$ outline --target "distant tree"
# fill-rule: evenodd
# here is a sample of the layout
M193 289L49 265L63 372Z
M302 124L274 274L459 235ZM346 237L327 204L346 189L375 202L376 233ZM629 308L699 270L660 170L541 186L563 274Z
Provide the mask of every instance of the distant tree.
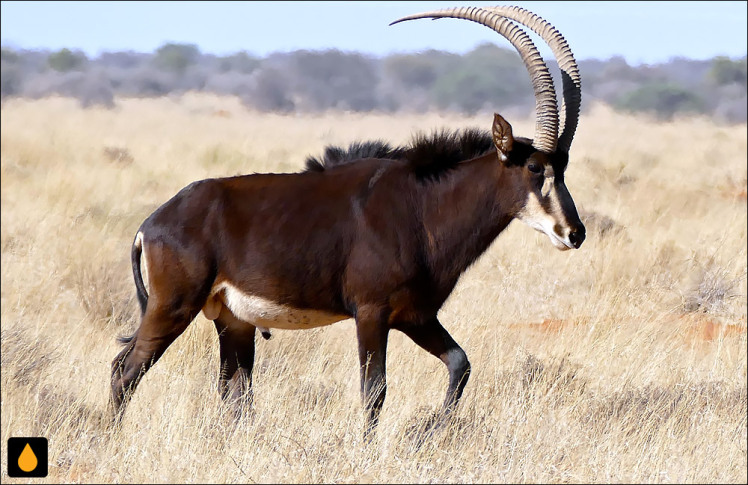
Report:
M729 57L719 56L713 59L711 68L709 72L709 76L716 84L720 86L734 83L745 86L748 76L747 69L746 56L736 61L731 60Z
M614 105L619 109L630 112L644 112L653 114L661 119L669 120L676 114L701 113L704 111L704 101L695 93L672 83L651 83L638 88L620 97Z
M260 63L259 59L249 54L245 51L241 51L232 55L219 58L218 61L219 70L222 72L226 72L233 71L245 74L249 74L259 67Z
M291 112L296 107L291 99L286 76L281 71L273 67L268 67L260 70L256 73L254 89L241 98L244 105L264 111Z
M358 53L345 53L335 49L321 51L296 51L289 56L288 68L284 73L292 83L293 94L299 97L297 108L312 110L341 109L357 111L369 111L377 106L376 87L379 79L372 60Z
M638 68L632 66L628 64L624 57L620 56L612 56L605 64L599 76L609 78L614 78L619 81L636 81L641 82L643 80L646 69Z
M16 52L10 49L2 48L2 52L0 58L0 97L4 98L8 96L12 96L17 94L21 91L22 77L21 67L19 61L20 57Z
M75 91L75 96L79 101L80 105L85 108L93 106L100 106L112 109L115 105L114 98L114 92L111 85L111 82L104 70L98 69L87 74L83 82L78 85Z
M412 54L407 54L403 55L393 55L386 58L383 62L383 68L386 75L391 77L402 86L408 88L416 87L421 88L430 89L440 74L440 67L433 57L428 57L424 55Z
M48 65L53 69L60 72L67 72L75 70L81 70L86 64L88 60L85 54L81 52L74 52L67 48L62 49L49 55L48 60Z
M20 57L18 53L11 49L7 48L2 48L0 52L0 60L5 61L9 63L17 63Z
M434 90L434 100L436 105L443 109L454 109L469 114L474 114L488 104L491 99L495 97L497 90L501 88L491 77L489 73L479 70L457 70L439 79Z
M4 59L1 61L0 72L0 97L4 98L6 97L15 95L20 93L22 85L22 77L20 67L9 62Z
M147 66L143 66L126 71L126 76L112 82L117 86L118 94L129 96L136 96L155 97L167 95L172 91L174 84L174 79L175 75Z
M397 54L389 56L380 61L381 67L381 75L379 84L377 88L379 95L379 107L391 111L402 109L424 112L434 108L435 104L433 100L432 91L437 80L460 64L461 55L435 50L429 50L415 54Z
M243 96L251 92L254 81L253 75L249 74L244 74L233 71L213 73L206 81L204 90L221 95L232 95Z
M479 46L462 57L457 65L440 76L433 85L434 102L442 109L457 109L470 115L488 106L496 108L504 107L523 106L532 102L532 91L529 85L529 77L519 57L515 52L487 43Z
M183 74L189 66L195 63L198 59L200 55L200 51L196 45L192 44L168 43L158 48L155 54L154 62L157 67L161 69L179 74Z
M147 59L151 57L150 55L129 51L122 51L118 52L105 52L100 54L97 60L97 63L106 67L115 67L121 69L132 69L142 64Z

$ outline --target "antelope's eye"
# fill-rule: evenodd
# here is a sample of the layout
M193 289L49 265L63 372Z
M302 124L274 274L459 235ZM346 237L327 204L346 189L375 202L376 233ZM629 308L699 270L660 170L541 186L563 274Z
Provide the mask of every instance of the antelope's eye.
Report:
M539 174L543 171L543 167L539 164L534 162L529 162L527 166L527 169L531 172L535 174Z

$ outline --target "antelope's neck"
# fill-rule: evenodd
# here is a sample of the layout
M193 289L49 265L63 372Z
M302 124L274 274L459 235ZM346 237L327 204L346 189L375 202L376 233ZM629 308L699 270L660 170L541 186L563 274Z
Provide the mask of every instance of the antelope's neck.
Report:
M423 231L426 256L433 274L447 282L455 283L459 277L487 248L512 219L507 202L500 197L503 169L495 154L495 153L461 164L443 180L429 185L423 192Z

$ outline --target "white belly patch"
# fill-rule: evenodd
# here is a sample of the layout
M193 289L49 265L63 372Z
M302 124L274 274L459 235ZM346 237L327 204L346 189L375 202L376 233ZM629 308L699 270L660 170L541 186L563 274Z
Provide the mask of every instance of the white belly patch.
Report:
M349 318L345 315L339 315L317 310L303 309L278 304L270 300L243 292L229 283L221 282L213 287L209 298L203 308L203 312L206 318L212 320L217 319L223 304L239 319L253 325L261 330L268 328L289 329L303 329L328 325Z

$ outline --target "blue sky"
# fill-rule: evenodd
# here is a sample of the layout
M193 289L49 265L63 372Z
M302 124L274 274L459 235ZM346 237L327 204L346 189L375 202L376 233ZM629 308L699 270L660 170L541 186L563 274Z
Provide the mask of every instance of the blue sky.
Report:
M244 50L261 57L275 51L334 48L381 56L396 52L415 52L430 48L462 53L487 40L509 48L509 43L485 27L461 20L422 20L387 26L392 21L407 14L462 5L487 6L503 4L499 1L455 2L435 1L380 2L369 1L230 2L64 2L2 1L0 36L4 47L35 49L79 49L93 57L104 51L134 50L151 53L166 42L196 43L202 52L222 55ZM675 56L706 60L717 55L741 57L746 55L748 2L563 2L517 1L508 3L522 6L540 15L557 27L567 39L577 59L606 59L619 54L632 64L665 62ZM551 57L550 52L532 35L544 56Z

